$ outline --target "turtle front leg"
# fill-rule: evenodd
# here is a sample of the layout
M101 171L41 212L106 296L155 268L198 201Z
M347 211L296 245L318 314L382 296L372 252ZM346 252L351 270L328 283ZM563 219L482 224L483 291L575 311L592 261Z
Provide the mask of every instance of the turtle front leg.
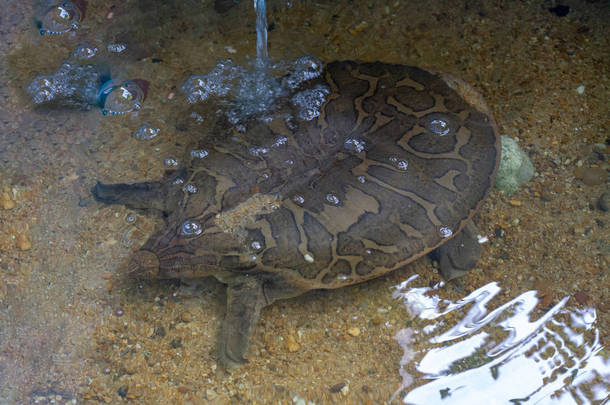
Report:
M434 253L438 260L440 271L444 278L448 280L463 276L470 270L475 267L481 255L481 248L477 236L480 232L471 220L463 230L446 243L440 246Z
M268 304L263 292L262 282L255 277L240 277L228 283L227 292L227 305L225 318L219 339L218 348L218 352L219 362L226 368L234 368L248 361L244 357L247 351L250 337L259 320L260 310Z
M166 211L166 206L167 186L165 182L145 182L130 184L123 183L115 184L105 184L98 182L91 190L93 195L96 200L107 204L121 204L134 209L156 209L162 211Z

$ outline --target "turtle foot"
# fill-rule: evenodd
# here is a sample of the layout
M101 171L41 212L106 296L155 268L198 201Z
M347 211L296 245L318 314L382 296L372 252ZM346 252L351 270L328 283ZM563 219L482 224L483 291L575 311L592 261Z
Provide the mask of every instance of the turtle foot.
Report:
M247 351L250 337L258 322L260 311L267 303L263 293L262 283L254 277L244 277L230 283L227 288L227 306L225 319L222 328L218 345L218 361L227 369L236 368L247 362L245 355Z
M449 241L438 248L434 253L438 261L441 274L447 281L464 275L470 270L475 267L480 257L482 250L477 237L479 230L471 220L464 229Z

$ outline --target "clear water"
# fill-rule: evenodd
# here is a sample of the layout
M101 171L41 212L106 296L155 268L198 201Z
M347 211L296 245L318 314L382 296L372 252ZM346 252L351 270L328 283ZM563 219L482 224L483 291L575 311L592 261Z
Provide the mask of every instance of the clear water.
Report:
M256 30L257 40L256 44L257 58L256 65L262 67L268 63L268 53L267 34L268 26L267 21L266 0L254 0L254 6L256 13Z
M535 315L534 311L539 303L535 291L527 291L507 302L497 302L502 287L496 282L482 286L458 301L441 300L436 294L444 287L443 283L431 287L413 288L408 285L418 276L413 276L396 287L393 296L403 302L410 316L419 320L418 327L398 330L396 338L405 350L402 360L403 385L394 397L401 396L404 404L446 403L457 404L488 403L557 404L586 403L590 401L602 401L610 397L610 361L601 355L600 332L596 325L597 318L595 309L569 310L565 308L569 297L565 297L542 315ZM414 376L406 372L404 367L413 363L421 379L430 381L414 389L410 389ZM413 349L422 345L426 346L425 350Z
M0 22L0 404L99 403L386 403L391 401L413 404L458 403L607 404L610 379L603 286L607 278L607 215L595 207L600 188L582 186L571 169L590 164L583 145L604 143L608 80L606 14L599 1L575 6L567 18L559 17L534 2L507 2L500 6L483 2L431 1L423 3L396 1L271 2L239 3L224 14L215 13L212 2L162 1L91 2L73 1L35 3L8 0ZM291 119L279 113L286 104L297 107L299 120L314 119L329 93L327 86L302 89L320 77L325 60L380 60L431 67L461 76L484 91L503 132L519 138L535 161L537 174L532 184L511 198L492 191L478 219L489 237L481 267L463 280L442 284L428 257L385 278L351 288L310 294L265 308L249 354L251 363L229 377L219 372L214 357L215 337L224 309L224 292L210 280L122 285L116 279L137 249L161 226L162 219L125 208L97 205L90 194L95 182L157 180L187 159L206 159L210 151L192 146L210 130L215 113L226 115L238 127L249 120ZM187 220L176 230L188 236L202 232L201 223ZM249 152L259 156L286 141L280 136ZM433 119L429 129L442 137L452 123ZM346 141L345 148L365 152L367 145L356 137ZM332 191L325 198L330 209L342 202ZM175 184L196 193L188 179L175 178ZM391 157L388 162L404 170L408 163ZM304 196L294 195L293 203L303 205ZM540 292L554 297L548 302L537 297ZM514 239L490 238L503 232ZM555 205L554 192L563 203Z

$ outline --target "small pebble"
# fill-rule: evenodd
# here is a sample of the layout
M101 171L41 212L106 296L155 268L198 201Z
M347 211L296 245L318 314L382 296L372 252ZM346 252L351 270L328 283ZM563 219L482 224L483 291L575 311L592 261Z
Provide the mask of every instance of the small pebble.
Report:
M347 331L348 334L354 337L356 337L360 335L360 329L357 327L350 327Z
M380 316L376 315L371 319L371 323L374 325L380 325L383 321L383 320Z
M16 239L16 244L19 249L23 251L24 251L28 250L32 248L32 244L24 234L19 234Z
M8 192L4 192L0 197L0 205L1 205L3 209L8 210L14 208L16 204L15 203L11 198Z
M577 88L576 90L578 94L584 94L585 90L585 86L582 85L578 87Z
M206 399L212 401L218 397L218 394L214 391L211 389L206 389L206 394L205 392Z
M584 234L585 232L585 228L581 226L574 226L572 230L574 235L576 236L580 236Z
M332 393L338 393L347 385L343 382L339 382L341 383L334 384L334 385L330 387L329 391Z
M580 291L576 293L575 292L574 297L578 303L582 304L586 304L588 302L589 298L589 296L585 293L582 291Z
M509 200L509 204L512 206L518 207L522 205L521 201L517 200Z
M597 206L601 211L608 212L610 208L610 190L606 190L600 197L597 203Z
M188 323L192 321L192 314L189 312L183 312L181 315L181 321L185 323Z
M286 347L288 351L292 353L297 351L300 350L300 346L293 335L289 335L286 339Z

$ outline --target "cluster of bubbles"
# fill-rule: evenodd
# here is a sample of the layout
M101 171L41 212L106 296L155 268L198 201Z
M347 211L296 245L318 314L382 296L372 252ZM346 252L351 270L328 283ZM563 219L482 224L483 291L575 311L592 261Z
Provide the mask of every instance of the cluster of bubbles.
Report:
M320 115L320 109L326 100L327 96L331 93L329 87L325 85L318 85L312 89L307 89L295 94L291 100L293 104L299 108L298 116L303 120L308 121L312 120Z
M160 128L147 123L143 123L141 127L136 130L132 135L134 138L142 140L149 140L154 138L160 133Z
M399 158L395 156L391 156L389 159L394 165L397 168L402 171L406 171L408 167L408 161L407 161L403 159L399 159Z
M83 66L77 63L69 61L65 61L56 72L50 75L41 75L35 78L26 88L26 92L32 96L33 101L37 104L52 102L58 105L81 108L90 108L90 106L96 104L101 77L96 68L92 65L87 65Z
M98 54L99 50L97 47L89 44L82 44L73 51L72 57L79 60L87 60L92 58Z
M135 81L117 79L107 80L94 65L82 63L95 57L99 51L98 47L85 43L79 46L72 52L71 59L64 62L55 73L37 76L26 88L26 92L31 95L34 103L39 104L48 103L56 107L66 107L84 109L89 109L93 106L101 107L104 115L116 115L128 113L139 109L146 93ZM66 1L52 1L38 20L38 26L42 35L55 35L67 33L78 28L85 11L86 3L80 0ZM133 136L140 139L151 139L159 132L150 128L140 128ZM124 44L111 44L107 46L109 52L121 52L127 48Z
M179 162L178 161L176 158L172 157L168 157L164 159L164 162L165 166L170 167L177 167Z
M194 220L186 220L182 225L179 231L181 235L188 236L195 236L201 234L203 230L201 225L198 221Z
M73 3L69 1L59 1L51 4L38 23L41 35L56 35L65 33L77 29L83 16L83 11Z
M103 80L102 76L96 67L91 64L83 65L75 60L66 60L55 73L48 75L39 75L26 86L26 92L31 95L34 104L48 104L59 107L65 107L83 109L89 109L93 106L100 106L104 115L115 115L124 114L139 109L144 98L144 90L133 81L118 79L109 80L102 84ZM157 134L153 130L144 128L138 131L134 136L141 139L150 139ZM74 52L80 55L88 55L95 52L93 47L86 51L81 47Z
M316 78L320 76L323 66L319 60L313 57L308 56L300 58L288 63L283 62L276 64L255 64L250 68L245 68L228 59L219 61L215 67L207 74L192 76L182 85L181 89L189 103L203 102L213 97L226 107L225 114L231 124L238 125L254 117L268 121L280 98L292 97L292 103L300 109L299 116L303 119L312 119L319 115L319 109L329 93L329 89L322 86L300 92L297 91L303 83Z
M329 204L334 205L339 205L340 203L340 202L339 198L335 195L331 193L330 193L326 195L326 200Z
M201 159L202 159L208 156L209 155L209 151L205 149L194 149L190 151L190 156L194 158Z
M366 146L366 142L364 140L357 138L349 137L351 138L347 138L344 142L344 147L345 149L354 151L358 153L359 153L365 150Z

